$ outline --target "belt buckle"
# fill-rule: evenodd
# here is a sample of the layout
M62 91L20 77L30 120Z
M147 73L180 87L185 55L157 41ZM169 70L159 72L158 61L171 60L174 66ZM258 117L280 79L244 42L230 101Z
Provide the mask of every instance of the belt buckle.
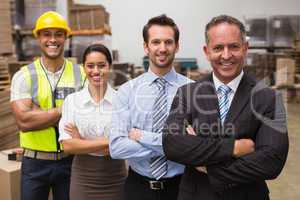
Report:
M56 160L61 160L62 158L62 154L59 152L55 153L56 155L55 154Z
M164 186L162 181L149 181L150 187L150 189L155 190L160 190L164 189Z
M58 152L54 154L56 154L55 157L56 155L56 160L61 160L65 157L64 156L63 152Z

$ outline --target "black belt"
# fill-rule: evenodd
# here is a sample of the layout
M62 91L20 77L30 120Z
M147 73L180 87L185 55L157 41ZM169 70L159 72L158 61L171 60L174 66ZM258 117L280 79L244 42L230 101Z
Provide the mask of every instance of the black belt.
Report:
M181 176L182 175L177 175L173 177L169 178L164 178L159 180L151 179L147 177L141 175L137 173L130 168L129 169L129 175L127 176L130 176L134 178L141 183L153 190L162 190L172 186L177 186L180 184Z

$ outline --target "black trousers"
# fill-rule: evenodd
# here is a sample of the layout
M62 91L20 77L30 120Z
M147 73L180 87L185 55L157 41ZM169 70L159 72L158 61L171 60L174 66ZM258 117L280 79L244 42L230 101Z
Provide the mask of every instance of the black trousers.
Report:
M179 189L180 179L181 181L181 175L179 175L173 178L162 179L163 185L163 189L151 189L149 181L152 181L148 178L140 175L133 171L134 170L129 169L128 177L127 178L125 182L124 189L124 200L177 200L178 193Z

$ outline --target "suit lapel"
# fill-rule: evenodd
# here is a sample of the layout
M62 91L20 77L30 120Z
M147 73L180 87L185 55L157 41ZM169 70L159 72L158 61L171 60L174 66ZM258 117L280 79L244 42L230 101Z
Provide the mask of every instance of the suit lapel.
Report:
M211 111L209 115L208 114L210 123L214 123L218 122L219 114L218 103L218 99L213 81L212 74L211 75L207 77L204 81L205 86L203 92L204 94L208 96L208 98L205 98L203 102L204 104L204 109L207 111Z
M228 113L224 123L229 123L230 121L232 124L243 109L249 100L250 98L252 86L254 85L254 82L248 75L244 74L242 79L238 87L233 99Z

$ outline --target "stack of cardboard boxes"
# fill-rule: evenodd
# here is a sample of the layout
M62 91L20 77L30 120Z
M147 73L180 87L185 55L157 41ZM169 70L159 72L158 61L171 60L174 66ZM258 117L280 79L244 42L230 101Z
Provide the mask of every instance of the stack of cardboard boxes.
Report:
M255 53L251 52L253 53L248 53L246 61L246 65L244 68L245 71L253 75L256 79L265 81L266 84L270 85L274 85L275 83L275 79L274 74L276 70L276 58L279 56L273 53Z
M287 55L294 59L295 61L295 74L300 74L300 39L299 41L299 45L298 49L299 48L298 50L297 47L295 51L291 51L287 52Z
M109 14L102 5L86 5L74 4L72 0L68 0L69 19L69 23L72 30L86 30L105 29L109 24Z
M111 79L112 82L110 83L115 87L117 87L123 84L129 80L131 80L134 76L134 68L133 64L129 63L114 63L111 68L112 68Z
M276 70L276 86L275 84L276 89L280 91L285 102L295 102L297 95L297 90L295 86L295 60L290 58L279 58L277 59Z
M17 127L15 119L11 111L10 102L10 92L8 91L0 91L0 108L1 106L0 115L0 122L1 120L0 127L0 150L11 148L13 148L19 146L19 142L18 127Z
M43 14L44 12L51 11L51 10L54 11L56 10L56 1L58 0L24 0L25 2L25 23L23 28L30 30L31 30L35 27L35 23L39 16Z
M13 52L12 30L11 24L10 5L10 1L8 0L1 0L0 3L0 42L1 46L0 51L0 55L11 55Z
M111 47L111 31L109 25L109 14L106 10L102 5L90 5L74 4L73 0L68 0L68 12L69 24L72 31L71 50L72 56L77 58L78 62L81 63L82 59L82 54L86 47L94 43L101 43L105 45L109 48Z
M82 63L82 56L85 49L90 45L96 43L100 43L105 45L108 47L110 47L110 38L105 37L105 35L101 35L98 34L94 35L73 35L72 38L72 43L71 47L72 57L74 57L77 59L78 63Z
M275 47L290 47L294 46L294 42L300 35L300 26L299 28L300 22L300 16L298 15L274 15L276 16L271 16L269 20L269 29L271 44Z
M289 86L293 86L295 82L295 60L290 58L278 58L276 64L276 86L284 86L282 85Z
M199 69L187 70L186 75L189 78L195 81L199 80L204 77L211 73L211 70L210 69L198 68Z
M0 91L7 90L9 89L10 85L10 78L8 70L8 67L6 61L7 59L0 58Z
M23 31L26 30L30 33L34 29L36 21L40 15L41 15L45 12L50 11L54 11L56 10L56 6L57 0L24 0L24 11L25 15L24 24L20 24ZM40 56L40 49L36 39L34 38L32 34L26 34L26 35L21 36L23 37L22 45L23 53L25 57L25 59L30 60L37 56ZM18 17L18 12L17 15Z

